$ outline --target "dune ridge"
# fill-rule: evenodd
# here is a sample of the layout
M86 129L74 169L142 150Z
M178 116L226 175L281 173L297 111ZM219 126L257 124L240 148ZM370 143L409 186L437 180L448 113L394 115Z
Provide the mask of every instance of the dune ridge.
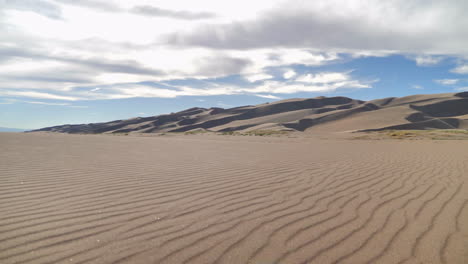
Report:
M2 150L0 154L0 263L299 263L466 263L468 259L468 188L466 178L468 153L464 142L444 141L396 142L392 141L357 141L336 139L205 136L141 137L116 137L100 135L1 134Z
M216 108L192 108L175 113L150 117L139 117L126 120L119 120L103 123L72 125L63 125L34 130L33 132L89 133L154 133L200 131L223 132L241 131L246 132L254 130L305 131L313 132L376 131L390 129L468 129L468 92L425 95L415 95L398 98L394 97L374 100L366 102L345 97L321 97L305 99L290 99L253 106L245 106L228 109Z

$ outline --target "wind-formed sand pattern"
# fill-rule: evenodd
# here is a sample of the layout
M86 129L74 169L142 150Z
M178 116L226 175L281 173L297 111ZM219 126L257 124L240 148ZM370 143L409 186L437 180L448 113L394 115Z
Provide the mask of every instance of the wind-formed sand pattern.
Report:
M128 136L33 134L1 134L0 139L0 263L249 263L255 264L350 263L448 263L468 263L468 146L465 141L379 141L275 137L213 136L209 135L146 137Z

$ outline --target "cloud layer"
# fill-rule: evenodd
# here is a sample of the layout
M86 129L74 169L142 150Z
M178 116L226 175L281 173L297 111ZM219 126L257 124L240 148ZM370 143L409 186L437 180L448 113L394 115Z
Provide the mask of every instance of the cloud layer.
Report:
M270 1L262 0L231 3L207 0L193 1L175 0L171 1L35 0L0 0L0 96L48 99L69 101L76 100L111 99L138 97L170 97L200 95L248 94L273 99L285 94L334 91L338 89L362 89L371 87L377 80L373 78L366 80L353 75L352 69L337 71L324 71L314 67L334 64L347 59L365 56L386 56L390 54L403 54L421 66L432 67L444 61L447 56L458 57L458 65L451 70L457 74L468 74L468 35L466 31L468 19L464 11L468 9L468 2L459 0L436 1L432 0L396 0L384 1L362 0ZM308 67L309 72L295 72L294 67ZM191 79L182 86L166 84ZM451 86L450 80L438 80L438 84ZM222 81L230 78L236 82Z
M166 17L180 19L192 20L205 19L213 18L217 15L209 12L197 12L181 11L177 11L159 8L158 7L150 6L144 5L146 6L136 6L130 10L131 12L147 16L160 17Z
M466 1L455 0L441 1L402 0L382 1L363 0L356 1L322 0L305 2L292 0L286 2L281 6L269 11L256 19L247 21L238 21L230 23L204 25L192 31L174 33L167 38L168 43L176 45L200 46L221 49L244 49L274 47L311 47L323 49L362 50L392 50L402 52L421 52L468 55L466 27L468 19L465 15L468 5Z

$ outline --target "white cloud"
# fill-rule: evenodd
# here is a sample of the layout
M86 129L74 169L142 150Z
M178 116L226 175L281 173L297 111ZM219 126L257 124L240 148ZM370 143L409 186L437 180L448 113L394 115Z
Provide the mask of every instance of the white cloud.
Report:
M279 100L283 98L277 96L271 95L255 94L255 96L268 99L272 99Z
M425 55L420 55L422 56L417 56L413 59L415 60L417 65L420 66L432 66L437 64L441 62L444 58L439 56L440 57L435 56Z
M117 87L110 89L111 93L101 94L102 99L121 99L125 98L144 97L172 98L174 98L181 94L179 92L174 90L164 89L149 87L135 85L135 86L130 85L123 87Z
M348 74L346 73L340 73L336 72L334 73L327 73L309 74L303 75L296 78L296 81L300 82L317 84L318 83L324 84L336 82L345 81L349 79L350 78Z
M311 85L303 83L297 83L285 84L281 82L274 81L270 81L266 82L262 85L249 90L250 92L259 93L287 94L290 94L302 92L316 92L314 93L323 92L331 92L335 91L339 89L343 89L356 88L356 89L371 88L371 83L363 83L356 80L349 80L351 81L340 82L324 85Z
M457 84L460 80L461 79L440 79L438 80L434 80L435 82L440 84L443 85L453 85Z
M112 12L116 12L123 11L121 7L118 4L111 1L93 0L82 0L78 1L74 0L53 0L60 3L61 3L73 5L83 7L104 11Z
M289 0L223 1L201 0L195 1L179 0L163 1L81 0L0 0L0 95L7 96L64 100L99 99L111 99L137 97L166 97L251 93L248 89L267 89L272 94L281 91L326 91L349 86L364 88L370 83L354 80L346 73L316 73L299 76L292 70L296 65L318 66L339 62L343 57L384 56L391 54L405 54L415 60L418 65L435 65L447 55L468 56L467 37L464 26L468 21L464 12L468 7L466 2L455 0L440 1L404 0L384 1L362 0L321 0L311 1ZM253 87L245 87L208 85L204 90L191 87L178 87L170 89L141 86L137 83L196 78L202 80L238 74L249 81ZM461 65L452 71L468 75L468 66ZM281 79L281 75L288 80L282 83L271 82L274 78ZM279 74L270 70L291 70ZM79 87L89 87L86 93Z
M275 49L270 50L270 59L277 62L277 65L282 65L301 64L309 66L317 66L325 64L339 59L338 53L332 52L320 52L316 50L306 49Z
M184 47L165 45L155 42L161 36L174 32L197 27L204 24L195 18L209 18L212 23L230 22L234 20L255 18L269 6L275 5L281 1L261 0L253 2L220 3L207 0L201 0L196 3L179 0L167 2L158 2L157 6L145 0L125 1L113 1L91 0L78 1L66 0L42 1L37 0L37 5L28 5L35 10L24 11L19 8L0 9L2 20L9 30L0 27L0 70L3 74L0 78L0 89L15 90L15 96L27 95L32 97L31 91L37 92L36 96L58 96L62 98L91 98L90 94L77 93L73 90L77 87L94 87L88 90L96 94L93 98L127 98L140 94L146 97L172 97L180 95L174 91L148 90L136 87L127 87L115 95L105 95L99 89L105 86L119 84L192 78L202 79L240 74L252 83L274 78L264 70L270 67L288 66L296 64L314 66L322 65L339 59L336 53L318 50L274 47L274 48L218 51L203 47ZM49 2L64 19L54 19L43 13L44 7L41 2ZM153 14L141 15L142 7L152 4L152 8L145 8ZM12 0L6 0L10 3L17 3Z
M69 103L61 103L51 102L33 101L15 100L14 101L10 103L16 102L23 103L40 105L49 106L58 106L72 108L88 108L88 106L73 105ZM51 99L49 98L43 98L46 99Z
M41 92L29 91L8 91L0 90L0 95L4 96L19 97L37 98L44 99L62 100L69 101L75 101L80 99L79 97L67 96Z
M468 74L468 64L463 64L465 65L460 65L455 68L451 70L451 72L461 74Z
M198 80L200 87L196 88L185 85L171 85L167 83L162 84L154 83L147 84L137 83L117 84L113 85L101 86L97 89L93 87L82 87L69 91L69 94L75 96L70 98L63 98L62 100L93 100L134 98L139 97L174 98L182 96L206 96L229 95L252 95L272 99L279 99L276 94L288 94L302 92L331 92L340 89L356 89L371 88L373 83L379 80L359 80L352 77L349 72L342 73L338 72L321 73L311 74L309 82L302 82L293 78L286 83L268 79L260 80L249 85L220 83L216 79L202 79ZM58 96L51 94L46 95L38 93L28 93L28 97L55 99L60 100ZM154 87L159 85L164 85L160 87Z
M425 88L423 86L419 85L412 85L411 88L419 90L423 90Z
M457 91L463 91L461 92L465 91L468 91L468 87L461 87L454 89Z
M350 54L352 58L371 57L386 57L391 55L398 54L398 52L394 50L350 50L344 49L340 52L348 53Z
M275 77L269 74L263 73L255 73L257 74L253 74L245 75L244 78L248 80L248 81L253 83L254 82L269 79Z
M65 103L54 103L48 102L32 101L22 101L20 102L31 104L47 105L56 106L68 106L71 104Z
M216 17L215 13L205 12L200 12L178 11L165 9L153 6L143 5L145 6L136 6L131 9L132 13L139 14L152 17L167 17L172 18L189 20L208 19Z
M290 79L297 75L297 74L294 70L290 69L283 74L283 78L288 79Z
M1 9L9 9L16 10L24 12L32 12L46 17L52 19L62 19L61 9L56 5L47 1L39 0L20 0L22 1L14 0L1 0L0 3Z

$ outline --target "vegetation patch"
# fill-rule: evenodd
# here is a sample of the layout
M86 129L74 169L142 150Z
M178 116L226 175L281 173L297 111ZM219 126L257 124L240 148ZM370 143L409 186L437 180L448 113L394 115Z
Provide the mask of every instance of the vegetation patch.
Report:
M194 130L190 131L184 132L185 135L191 135L204 134L209 132L205 130L204 130Z
M242 136L276 136L285 135L289 133L288 131L268 130L251 130L253 131L244 132L232 131L222 132L221 135L225 135Z
M254 131L249 131L244 133L244 134L252 136L268 136L281 135L285 135L289 133L286 131L268 130L252 130Z
M222 132L221 135L243 135L239 132L233 131L225 131L227 132Z
M416 140L426 139L435 140L468 140L468 130L458 129L434 129L430 130L387 130L372 132L366 132L358 136L353 137L353 139L377 139L375 140L383 139Z

